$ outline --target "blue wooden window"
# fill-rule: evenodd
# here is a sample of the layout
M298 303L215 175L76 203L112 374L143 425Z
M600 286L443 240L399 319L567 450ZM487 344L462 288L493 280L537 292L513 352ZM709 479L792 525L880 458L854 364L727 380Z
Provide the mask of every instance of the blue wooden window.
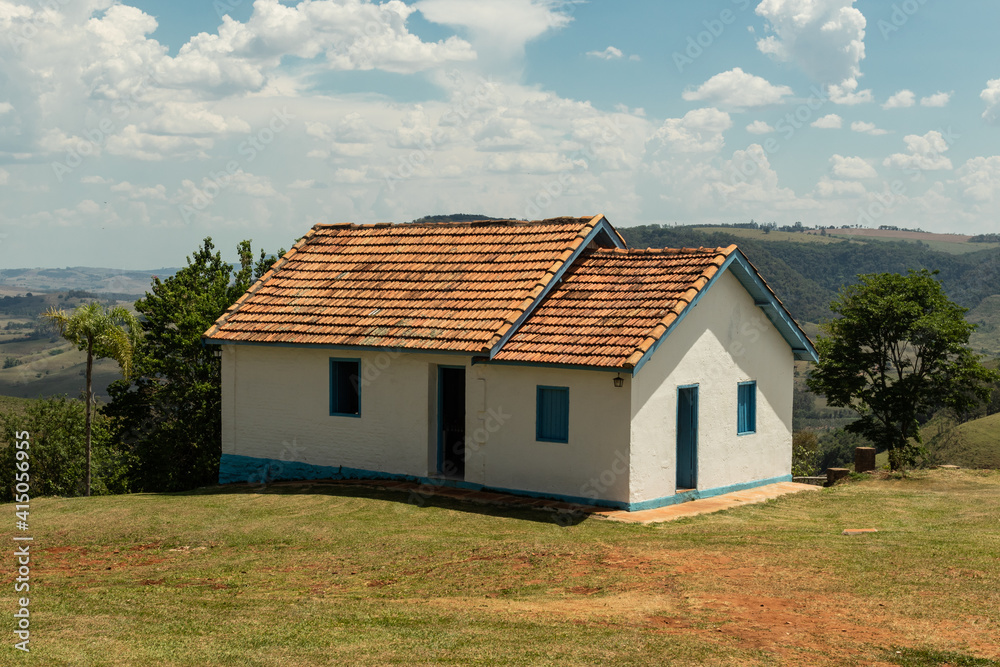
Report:
M737 417L738 425L738 434L741 435L755 433L756 429L756 381L744 382L738 384L738 413Z
M536 422L536 439L540 441L568 443L569 412L569 391L567 387L537 386Z
M360 360L354 359L330 359L330 414L332 415L360 417L360 395L361 391L360 370Z

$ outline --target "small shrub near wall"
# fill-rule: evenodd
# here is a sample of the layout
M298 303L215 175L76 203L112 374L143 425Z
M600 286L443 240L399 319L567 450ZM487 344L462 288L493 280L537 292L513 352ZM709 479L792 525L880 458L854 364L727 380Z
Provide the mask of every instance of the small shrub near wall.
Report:
M793 446L792 475L796 477L805 477L814 476L819 473L819 442L817 436L812 431L798 431L793 434Z

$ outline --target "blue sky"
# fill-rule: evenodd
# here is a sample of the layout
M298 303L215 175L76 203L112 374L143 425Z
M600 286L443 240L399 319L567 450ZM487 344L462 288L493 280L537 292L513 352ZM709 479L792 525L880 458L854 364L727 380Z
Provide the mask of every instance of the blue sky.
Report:
M941 232L1000 233L1000 55L995 36L1000 4L990 0L760 0L589 0L412 0L215 1L0 0L0 256L4 267L86 265L130 269L179 265L209 235L228 256L243 237L270 250L288 246L317 222L401 222L429 214L464 212L523 219L603 213L617 226L758 221L815 225L893 225Z

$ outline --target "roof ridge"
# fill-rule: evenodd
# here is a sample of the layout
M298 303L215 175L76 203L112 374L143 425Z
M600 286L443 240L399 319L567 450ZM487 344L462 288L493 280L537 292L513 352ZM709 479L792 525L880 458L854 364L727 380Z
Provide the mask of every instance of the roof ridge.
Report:
M642 358L666 333L674 322L680 317L683 312L697 297L702 290L709 284L732 253L738 251L737 245L733 244L725 248L716 248L716 253L710 265L691 283L691 287L678 299L667 313L653 328L625 361L622 367L633 368Z
M491 350L510 330L517 322L518 318L525 313L545 290L558 273L560 269L575 253L601 220L605 219L604 214L598 214L589 220L583 227L578 230L576 237L569 242L563 251L530 290L521 305L508 314L501 326L484 346L484 351Z
M389 222L367 223L352 223L348 222L336 223L317 223L313 228L334 229L364 229L387 228L413 228L451 226L457 227L466 226L526 226L544 224L563 224L585 220L592 221L593 216L574 217L564 216L560 217L537 220L506 219L459 221L409 222L401 223Z
M702 247L696 248L690 248L686 247L676 248L667 247L659 248L627 248L623 249L615 248L597 248L590 251L593 254L616 254L633 256L652 255L711 254L718 254L723 253L728 255L732 250L738 247L734 244L725 248L721 247L709 248Z

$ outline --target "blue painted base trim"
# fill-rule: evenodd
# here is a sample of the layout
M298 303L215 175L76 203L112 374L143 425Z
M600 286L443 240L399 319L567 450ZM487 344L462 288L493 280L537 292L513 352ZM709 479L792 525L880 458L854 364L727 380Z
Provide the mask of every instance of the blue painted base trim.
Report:
M682 503L692 500L708 498L729 493L782 482L792 482L792 474L776 477L702 490L698 489L651 500L628 504L628 511L636 511L655 508Z
M704 490L696 490L661 498L634 503L497 487L491 487L464 481L389 473L338 466L324 466L292 461L284 461L231 454L222 454L220 463L219 484L235 483L264 484L274 481L283 481L329 479L335 480L358 479L408 481L435 487L446 487L482 491L489 491L535 498L550 499L573 504L596 506L632 511L650 509L780 482L792 481L791 474L784 476Z

